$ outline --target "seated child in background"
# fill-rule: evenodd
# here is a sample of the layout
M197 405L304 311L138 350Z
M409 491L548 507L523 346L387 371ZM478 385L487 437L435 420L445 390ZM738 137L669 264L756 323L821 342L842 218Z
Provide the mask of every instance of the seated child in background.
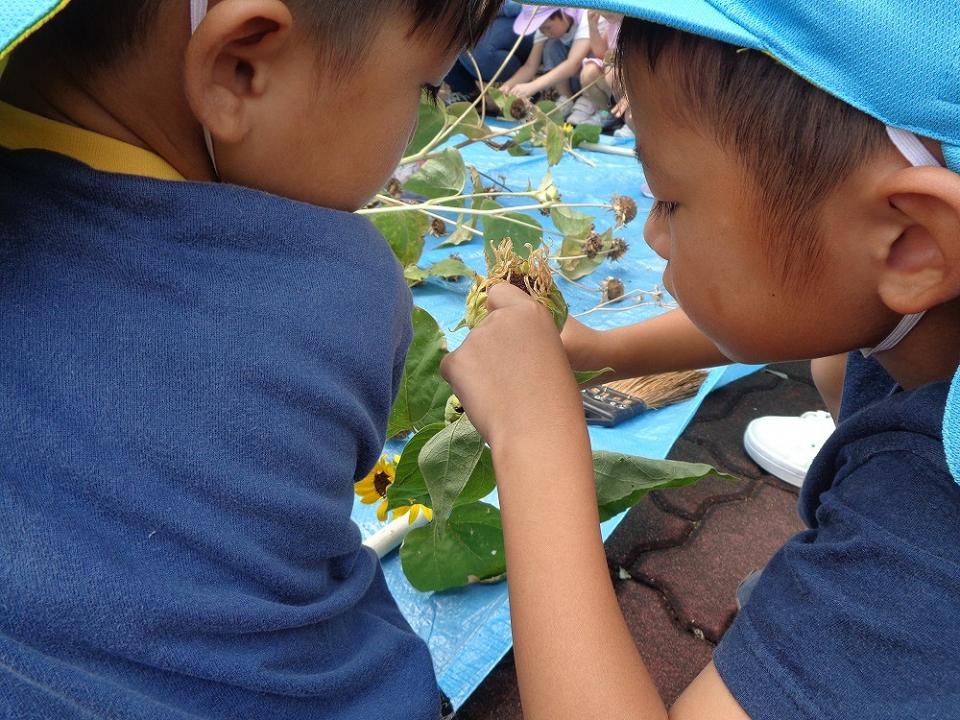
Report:
M669 262L663 282L687 313L660 320L661 337L635 328L600 335L590 367L624 368L647 347L626 341L661 342L663 358L686 336L689 347L752 363L850 354L838 427L809 471L799 502L806 529L775 554L709 664L667 713L618 607L598 528L589 439L567 349L544 308L509 283L490 289L487 317L442 366L470 418L492 447L503 516L517 672L526 718L674 718L678 720L922 719L959 717L960 687L960 488L947 467L942 438L943 414L960 355L960 117L949 67L959 39L960 5L929 0L907 4L847 3L691 2L653 6L645 0L611 0L609 7L646 18L624 20L619 50L646 179L658 199L644 231L648 243ZM543 478L549 478L550 503L543 504Z
M422 85L437 86L466 45L476 40L500 8L496 0L337 0L289 3L278 0L219 0L205 10L184 0L74 0L15 51L0 82L0 310L3 332L0 380L0 717L21 719L105 718L155 720L230 718L437 720L441 703L430 656L389 595L381 569L350 518L355 484L378 460L411 333L411 297L392 251L371 224L353 213L388 181L415 127Z
M517 46L519 35L514 29L515 18L521 13L521 4L512 0L506 0L496 19L472 50L462 54L445 79L452 92L447 102L472 101L479 93L478 80L488 85L502 68L499 78L508 78L513 76L526 60L532 47L533 39L525 35Z
M615 52L622 16L612 13L606 13L590 10L587 15L590 34L591 56L584 60L579 80L584 92L575 102L567 121L574 125L585 123L603 125L605 117L610 117L609 111L624 99L624 94L620 91L615 64Z
M579 79L583 60L590 54L590 33L585 10L554 7L536 7L525 5L516 19L513 27L517 33L523 35L534 34L533 46L525 63L500 88L505 92L525 99L552 89L557 95L563 112L567 115L572 108L566 101L580 88Z

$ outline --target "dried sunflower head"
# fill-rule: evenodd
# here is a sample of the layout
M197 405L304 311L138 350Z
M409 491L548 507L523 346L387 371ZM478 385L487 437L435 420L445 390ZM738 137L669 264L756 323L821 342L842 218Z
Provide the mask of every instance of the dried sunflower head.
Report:
M592 231L583 244L583 251L587 258L594 259L604 249L602 236L595 231Z
M444 417L446 424L451 424L457 421L465 413L464 409L456 395L451 395L446 404Z
M602 302L606 303L615 301L623 298L625 291L624 283L619 279L615 277L607 277L601 284L602 298Z
M442 220L438 218L434 218L431 223L431 233L435 236L440 237L446 235L448 230L446 223Z
M608 258L613 261L620 261L629 250L629 244L622 238L616 238L613 242L610 250L608 254Z
M637 217L638 209L637 204L631 197L616 195L613 200L613 206L616 218L617 225L622 227L633 221Z
M523 98L515 98L512 102L509 108L509 112L511 117L516 120L522 120L526 118L529 110L527 103Z
M560 290L556 287L548 262L547 250L543 248L534 249L528 244L529 255L524 259L516 253L511 238L505 238L494 251L495 257L493 265L487 277L476 280L467 298L466 314L460 325L473 329L489 314L486 306L489 289L498 284L507 282L519 288L539 302L550 311L558 330L562 330L568 316L568 308Z

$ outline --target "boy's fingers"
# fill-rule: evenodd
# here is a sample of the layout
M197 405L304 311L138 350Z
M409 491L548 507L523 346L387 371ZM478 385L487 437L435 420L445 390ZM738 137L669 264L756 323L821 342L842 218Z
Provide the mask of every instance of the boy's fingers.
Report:
M510 306L525 302L529 302L533 299L523 291L509 283L504 282L493 286L488 292L487 308L490 312Z

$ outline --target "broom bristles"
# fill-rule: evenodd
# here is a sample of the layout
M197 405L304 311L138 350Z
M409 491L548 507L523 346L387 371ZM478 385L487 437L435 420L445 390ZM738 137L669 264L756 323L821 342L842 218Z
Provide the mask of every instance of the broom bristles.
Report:
M708 376L708 372L700 370L692 371L673 372L607 383L607 387L642 400L649 408L655 409L680 402L696 395Z

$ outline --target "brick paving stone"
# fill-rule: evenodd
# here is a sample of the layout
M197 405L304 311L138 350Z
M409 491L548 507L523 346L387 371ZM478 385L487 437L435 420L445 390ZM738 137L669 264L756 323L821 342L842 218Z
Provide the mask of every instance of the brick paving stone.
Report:
M696 524L675 514L665 512L649 496L630 510L605 543L607 558L612 570L632 564L640 553L653 549L663 548L680 544L694 531Z
M630 581L618 584L618 597L636 644L665 703L671 705L683 691L712 659L713 645L678 628L666 604L656 591L637 582Z
M498 665L485 680L481 686L456 713L456 720L523 720L513 652L511 651Z
M628 569L634 576L660 589L670 601L681 625L694 632L700 631L711 642L718 642L735 615L735 591L740 581L752 570L762 568L785 541L803 527L796 508L796 496L788 490L760 484L754 495L742 501L719 505L710 511L695 535L686 544L663 550L646 552Z

